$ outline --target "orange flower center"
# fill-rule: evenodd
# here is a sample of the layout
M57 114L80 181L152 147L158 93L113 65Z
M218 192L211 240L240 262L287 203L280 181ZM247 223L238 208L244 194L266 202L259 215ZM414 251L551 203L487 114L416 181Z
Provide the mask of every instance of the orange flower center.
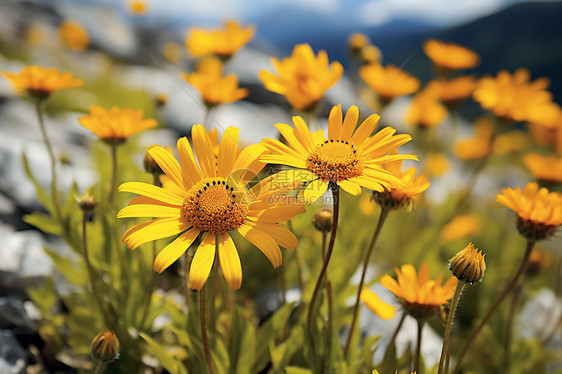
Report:
M315 149L309 156L306 162L307 169L312 172L325 182L338 182L361 175L364 167L362 159L353 145L346 141L330 139L319 145Z
M184 218L191 222L195 228L213 234L221 234L239 227L244 223L248 210L247 206L242 204L240 193L226 183L225 179L216 177L204 179L192 187L189 191L183 205L184 212L183 214Z

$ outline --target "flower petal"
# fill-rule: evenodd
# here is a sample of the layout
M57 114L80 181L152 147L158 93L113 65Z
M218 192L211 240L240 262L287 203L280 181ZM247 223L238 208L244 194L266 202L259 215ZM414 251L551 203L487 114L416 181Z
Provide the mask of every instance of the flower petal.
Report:
M146 150L150 155L156 162L168 177L170 177L172 181L180 187L184 186L183 185L183 179L180 165L173 155L161 146L156 146Z
M201 231L198 229L192 228L181 235L161 250L157 256L154 263L154 271L161 273L181 256L189 247L197 237Z
M184 198L181 197L170 191L164 190L163 188L155 186L151 184L139 182L126 182L119 186L118 190L122 192L127 192L134 193L148 197L171 205L182 206L183 204Z
M241 287L242 277L242 270L239 255L234 243L228 233L224 233L220 235L219 246L219 250L218 250L220 265L225 278L229 286L232 291L239 289Z
M238 229L241 235L257 247L258 249L263 252L275 268L281 265L282 261L282 255L278 245L273 238L264 232L258 229L251 227L247 225L243 224Z
M177 150L183 173L185 187L188 188L195 184L202 179L200 167L197 164L191 147L186 137L181 137L177 142Z
M304 191L304 195L306 202L310 203L314 203L321 198L326 191L328 187L328 183L323 181L318 178L307 185Z
M209 275L214 262L215 254L215 235L213 234L207 233L196 251L191 263L189 276L190 286L192 289L199 290L203 287Z
M384 302L374 293L366 288L361 290L360 298L372 312L384 320L392 319L395 315L396 311L395 307Z
M134 205L130 205L124 208L119 211L117 216L118 218L139 217L157 218L162 217L168 217L170 218L175 217L179 218L181 215L181 208L174 206L155 205L149 204L136 204Z
M139 246L150 241L161 239L175 235L187 229L192 225L188 222L182 222L182 220L177 218L162 218L138 224L132 227L125 232L121 241L126 244L132 250L136 249Z
M281 246L286 248L290 250L295 250L298 245L298 240L294 234L289 230L279 224L267 223L255 223L248 220L247 225L258 229L265 232L270 236Z
M228 127L223 133L219 147L218 158L218 176L223 178L227 178L232 171L237 158L238 153L239 149L239 132L238 128Z
M338 184L345 192L349 193L354 196L357 196L361 194L361 186L353 182L348 180L346 180L338 182Z
M192 127L192 139L195 152L204 177L216 177L216 165L217 161L213 152L213 147L209 135L201 123Z

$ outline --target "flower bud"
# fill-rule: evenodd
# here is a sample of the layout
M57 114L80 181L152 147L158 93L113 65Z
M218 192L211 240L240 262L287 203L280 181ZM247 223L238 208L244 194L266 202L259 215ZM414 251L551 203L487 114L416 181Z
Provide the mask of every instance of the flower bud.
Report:
M145 154L143 162L144 168L146 172L155 175L159 175L164 173L148 151ZM153 147L157 145L151 145L148 149L152 148Z
M104 330L97 334L95 338L93 339L91 349L91 355L97 360L103 362L109 362L113 361L118 358L119 352L119 341L116 335L113 331L109 330Z
M360 52L362 48L369 44L369 40L368 36L362 33L354 33L349 37L348 42L349 48L352 54L356 55Z
M319 209L315 214L312 221L316 229L323 232L330 232L332 227L333 212L328 209Z
M450 260L449 267L455 277L460 281L472 284L481 280L486 269L484 258L485 255L480 251L470 242L469 245L457 254Z
M88 192L85 192L82 196L78 197L76 197L76 200L80 208L83 212L88 213L90 212L96 207L97 203L95 197Z

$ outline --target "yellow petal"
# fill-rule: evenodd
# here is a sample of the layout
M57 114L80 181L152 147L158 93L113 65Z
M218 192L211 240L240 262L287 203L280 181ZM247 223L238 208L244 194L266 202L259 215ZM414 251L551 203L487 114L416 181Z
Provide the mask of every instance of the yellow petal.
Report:
M325 192L328 187L328 183L318 179L313 181L306 187L304 191L304 195L306 202L311 203L315 203L319 199L320 199Z
M197 237L201 231L198 229L192 228L181 235L172 242L162 249L157 256L154 263L154 271L161 273L181 256L189 247Z
M338 139L341 130L342 122L342 114L341 105L337 105L332 108L329 115L328 126L328 139Z
M269 260L275 268L281 265L282 261L282 255L278 245L273 238L262 231L244 224L237 229L241 235L257 247Z
M171 206L144 204L134 204L136 205L131 205L124 208L119 211L117 216L118 218L139 217L147 217L152 218L167 217L171 218L174 217L179 218L181 215L181 210L179 207Z
M214 262L215 254L215 235L213 234L207 233L196 251L191 263L189 276L190 286L193 289L199 290L204 286Z
M209 135L201 123L197 125L193 126L192 131L192 135L193 143L196 155L204 177L216 177L216 160L215 156L213 152L213 147Z
M338 182L338 184L345 192L349 193L354 196L357 196L361 194L361 186L355 183L348 180L343 180L345 181Z
M188 188L196 183L202 179L201 172L197 164L191 147L186 137L183 137L177 140L177 149L179 158L183 172L184 179L187 179L186 183L184 182Z
M122 240L131 250L135 249L139 246L150 241L161 239L175 235L189 228L191 224L187 222L182 222L182 220L177 218L161 218L136 225L132 227L124 233Z
M156 162L168 177L170 177L172 181L180 187L184 186L183 185L183 179L180 165L173 155L161 146L155 146L157 147L152 147L147 151L150 155Z
M298 244L298 240L294 234L289 230L279 224L267 223L254 223L249 221L247 225L263 231L273 238L279 245L288 249L293 250L297 248Z
M151 184L139 182L127 182L119 186L118 190L122 192L129 192L134 193L158 200L171 205L175 205L179 207L183 205L184 198L181 197L170 191L164 190L163 188L155 186Z
M227 233L220 234L219 249L218 251L221 268L225 278L231 290L236 290L241 287L242 277L242 270L239 255L234 243L231 238Z
M343 122L341 134L337 138L346 141L350 140L351 136L355 129L358 119L359 115L359 111L357 106L351 106L348 110L346 114L345 118Z
M395 315L396 311L395 307L384 302L374 293L367 289L362 289L360 296L361 301L365 303L366 305L371 311L382 319L387 320L392 319Z
M239 148L238 142L239 138L239 132L238 128L228 127L223 133L219 147L218 160L218 176L220 177L227 178L232 171L238 154Z

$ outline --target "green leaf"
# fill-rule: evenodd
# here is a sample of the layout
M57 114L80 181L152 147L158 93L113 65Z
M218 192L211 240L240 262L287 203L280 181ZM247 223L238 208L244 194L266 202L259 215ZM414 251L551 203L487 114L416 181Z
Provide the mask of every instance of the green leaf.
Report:
M255 357L255 361L252 372L258 372L264 368L269 360L268 359L268 353L269 341L275 338L277 335L286 324L293 308L293 304L285 304L270 317L258 330Z
M38 200L49 212L53 212L52 206L51 197L49 193L39 184L33 175L31 171L27 157L23 151L22 156L24 168L26 174L32 182L34 184Z
M229 344L230 362L231 364L229 373L234 374L242 374L251 373L254 362L254 354L256 347L256 330L252 323L242 322L238 309L234 309L232 314Z
M37 228L46 233L57 235L61 235L62 231L58 221L50 216L37 212L35 212L24 216L24 222L25 222Z
M170 372L172 374L187 374L187 370L180 361L175 358L170 354L156 341L146 334L142 332L138 333L142 339L147 343L149 347L149 351L158 359L163 368Z
M72 284L83 286L87 286L88 282L88 278L86 275L86 270L82 262L78 264L72 261L68 258L64 257L53 251L47 248L43 249L53 262L56 269Z
M51 310L53 306L57 303L58 299L54 286L54 282L52 277L48 277L41 286L35 289L31 288L27 289L27 292L31 299L42 314L44 318L51 314Z
M285 373L288 374L312 374L313 372L309 369L293 366L288 366L287 368L286 366Z

